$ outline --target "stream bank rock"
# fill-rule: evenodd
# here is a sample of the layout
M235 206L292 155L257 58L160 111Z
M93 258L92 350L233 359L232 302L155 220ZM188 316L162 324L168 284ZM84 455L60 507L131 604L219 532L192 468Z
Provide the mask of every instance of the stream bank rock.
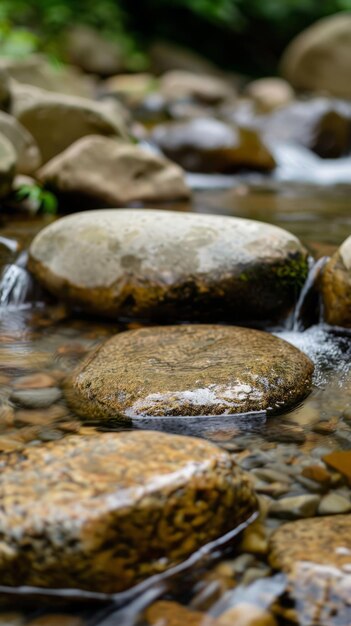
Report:
M351 235L344 242L336 253L331 258L325 267L322 273L322 292L324 307L324 315L327 322L334 325L346 327L351 327Z
M97 102L84 98L56 93L51 93L41 89L25 85L16 85L13 89L14 102L13 107L13 114L18 120L31 134L38 144L44 163L63 151L77 140L87 135L93 135L116 136L128 139L123 110L120 104L115 106L109 103Z
M151 139L162 151L165 155L189 171L211 173L233 173L243 169L263 171L272 171L275 166L274 158L255 130L234 126L212 118L200 118L182 122L174 122L158 125L152 133Z
M266 319L282 315L294 304L307 273L307 253L296 237L275 226L238 218L152 210L112 209L84 212L63 218L41 231L32 243L30 251L30 269L44 286L54 294L73 304L89 311L112 317L121 316L140 318L176 320L202 319L215 320Z
M296 521L285 524L272 534L270 546L270 562L273 567L287 573L290 595L295 602L300 623L307 624L317 623L321 626L348 626L351 622L351 573L350 569L351 559L351 515L339 515L335 516Z
M6 196L11 190L13 180L15 175L17 160L15 149L12 144L4 134L3 135L0 130L0 198Z
M160 202L170 200L189 198L190 191L186 184L184 175L181 168L167 159L141 147L101 136L87 136L76 142L66 150L48 162L38 173L40 180L58 194L70 195L87 201L95 207L102 206L108 207L123 206L136 201Z
M69 402L79 414L88 417L107 418L111 417L134 418L149 416L173 416L224 415L271 409L280 411L300 401L310 390L313 366L308 357L287 342L265 332L231 326L199 325L188 325L155 327L128 331L114 336L89 356L78 368L68 383L66 394Z
M96 434L90 437L74 436L17 454L9 454L0 463L0 570L2 584L61 588L70 587L103 592L116 592L125 590L154 574L159 573L184 560L201 546L225 534L249 518L256 508L256 499L249 481L226 452L203 440L160 433L134 432Z
M349 12L341 12L320 20L298 35L289 45L283 56L282 63L282 71L285 77L295 88L308 91L325 92L338 97L351 99L351 68L349 63L351 48L351 16Z
M16 167L17 173L24 174L32 174L41 164L41 156L37 145L33 138L27 130L12 116L0 110L0 133L7 137L7 138L14 148L17 155L17 162Z

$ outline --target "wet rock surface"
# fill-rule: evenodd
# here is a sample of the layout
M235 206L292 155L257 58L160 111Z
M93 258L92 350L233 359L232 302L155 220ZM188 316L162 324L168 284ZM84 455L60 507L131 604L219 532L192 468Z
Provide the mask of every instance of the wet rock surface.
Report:
M275 161L269 150L265 145L256 131L227 124L218 120L209 118L201 118L188 121L170 123L157 126L151 136L151 140L162 150L165 155L176 162L189 171L210 173L214 172L231 173L243 170L272 171L275 166Z
M332 257L324 268L322 276L322 290L324 306L324 312L325 318L328 323L340 326L351 327L351 235L345 241L336 253Z
M170 200L189 198L190 191L186 184L183 172L177 165L166 159L138 146L117 141L113 139L91 135L79 140L46 164L38 173L39 179L57 193L72 195L96 206L124 206L132 202L145 201L160 202Z
M80 415L95 417L120 417L215 415L221 415L266 410L281 410L296 403L306 395L310 389L313 366L308 358L289 344L269 334L244 328L202 325L185 325L144 329L126 332L113 337L87 359L72 378L67 390L67 397Z
M289 592L296 605L301 623L311 624L318 616L318 623L322 626L346 626L350 623L351 615L350 599L351 585L350 565L351 545L351 515L340 515L330 517L292 522L284 525L272 535L270 546L270 562L274 568L281 569L287 574L289 583Z
M249 482L227 453L205 441L150 432L126 432L122 433L107 433L85 438L75 436L18 454L14 453L1 459L0 494L0 567L2 584L13 585L23 584L46 587L78 587L106 592L115 592L127 589L151 575L158 573L183 560L201 546L224 534L249 518L256 506L256 500Z
M33 241L30 251L30 269L44 286L56 295L91 312L96 312L110 316L123 316L160 319L232 319L262 319L280 315L289 309L294 302L307 272L306 252L298 240L286 231L260 222L225 217L150 210L101 210L81 213L61 219L43 230Z
M267 144L273 147L276 142L292 142L307 148L323 158L337 158L348 154L351 144L351 107L349 103L341 100L320 97L307 100L296 101L278 109L269 115L265 115L258 121L258 125Z

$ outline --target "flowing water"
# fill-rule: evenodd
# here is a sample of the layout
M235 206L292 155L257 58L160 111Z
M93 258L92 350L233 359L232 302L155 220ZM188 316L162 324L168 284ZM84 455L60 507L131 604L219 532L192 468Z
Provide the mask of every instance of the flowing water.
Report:
M351 160L343 159L331 165L307 154L288 149L280 155L279 167L274 177L251 176L237 177L188 176L196 190L192 203L166 207L199 212L227 214L270 222L288 229L302 239L316 263L311 263L310 273L294 312L283 327L270 329L308 354L315 363L314 388L309 397L299 406L284 415L270 416L255 414L213 419L208 417L185 420L151 419L133 424L131 428L157 429L204 437L226 448L245 469L260 468L265 460L273 470L293 462L300 464L316 461L330 450L351 449L351 424L341 416L346 407L351 404L351 336L348 331L328 326L320 320L320 307L314 285L324 261L351 232L351 185ZM69 411L62 399L47 411L18 411L8 399L19 377L33 373L49 373L59 383L86 354L92 348L115 333L135 325L95 320L70 312L62 305L42 294L26 270L26 249L34 234L54 218L3 215L0 230L0 251L4 250L5 263L0 280L0 452L22 449L42 441L55 441L73 432L84 434L96 428L102 430L101 424L84 423ZM268 609L286 590L286 577L269 569L265 553L252 553L234 543L216 542L207 554L195 555L194 559L170 577L158 577L133 595L111 598L98 594L68 592L59 594L23 589L1 596L0 624L35 624L41 615L57 615L53 625L126 626L149 624L143 616L144 609L160 597L177 601L193 610L208 612L213 618L246 599ZM310 481L298 479L292 485L288 495L309 494L314 488ZM280 524L279 520L267 518L267 533ZM302 608L294 623L309 624ZM271 489L258 481L258 491L265 497ZM279 624L292 624L283 613L277 617ZM117 425L103 426L105 430L115 429Z

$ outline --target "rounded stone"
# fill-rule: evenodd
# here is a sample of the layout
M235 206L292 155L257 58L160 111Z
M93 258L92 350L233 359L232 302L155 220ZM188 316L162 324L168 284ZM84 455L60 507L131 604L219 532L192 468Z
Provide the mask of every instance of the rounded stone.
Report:
M241 170L248 170L269 171L273 170L276 164L270 151L256 131L245 127L234 126L212 118L196 118L178 122L172 122L159 125L152 131L151 139L162 151L166 156L180 165L188 171L210 173L234 173Z
M307 273L307 253L297 238L283 229L267 224L233 217L151 210L111 209L85 212L65 217L45 228L35 237L30 249L29 267L41 283L52 293L74 305L95 313L111 316L175 320L215 320L267 319L282 315L294 304Z
M147 431L96 434L92 437L72 436L59 441L7 455L0 463L0 576L3 585L25 585L56 588L78 588L110 593L122 591L183 561L198 548L227 533L249 518L256 509L256 499L249 481L226 452L203 440Z
M351 327L351 235L343 243L335 254L331 258L326 265L323 271L321 280L325 319L330 324L347 327Z
M309 519L286 523L273 533L270 543L270 562L273 567L282 571L287 574L289 586L289 594L298 607L300 623L310 624L311 616L318 616L318 623L322 626L348 626L351 622L350 596L351 592L350 560L351 550L351 514Z
M351 95L350 81L351 73L349 61L351 46L351 16L349 12L342 11L319 20L297 35L289 44L283 56L281 69L284 76L295 88L308 91L322 92L342 98L349 99Z
M176 326L147 328L129 331L114 336L95 351L81 364L68 382L66 388L67 399L77 412L86 417L107 418L111 417L134 418L149 416L176 416L221 415L268 410L281 411L301 400L310 389L313 366L309 358L297 349L283 340L264 332L237 327L208 325L182 325Z
M4 134L0 133L0 198L6 196L11 190L16 168L17 158L15 150L13 146Z

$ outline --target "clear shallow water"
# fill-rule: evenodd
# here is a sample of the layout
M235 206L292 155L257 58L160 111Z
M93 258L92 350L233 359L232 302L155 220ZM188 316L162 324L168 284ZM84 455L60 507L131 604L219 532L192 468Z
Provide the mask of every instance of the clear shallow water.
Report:
M27 288L29 279L19 261L34 234L52 219L3 216L0 231L0 241L7 250L7 267L22 269L10 290L7 275L3 276L2 304L12 305L0 308L0 452L61 438L72 432L84 434L102 425L85 424L69 411L62 399L56 404L61 410L61 416L39 413L25 419L9 406L8 398L18 377L35 372L48 373L57 377L58 383L85 355L89 350L116 332L135 326L71 316L61 304L43 300L42 294ZM220 418L206 417L188 420L148 420L135 422L131 427L161 430L205 437L228 449L243 466L259 451L268 458L271 465L295 457L303 462L311 458L318 460L323 451L351 448L351 427L342 417L345 407L351 403L351 340L349 332L317 323L303 331L291 330L291 320L286 328L274 330L276 334L306 352L315 363L314 390L302 404L285 415L271 416L260 414ZM332 188L312 185L310 180L301 184L282 178L284 182L256 177L235 177L234 187L226 188L226 181L218 180L217 189L205 189L215 181L210 177L195 194L192 206L176 205L180 209L227 214L270 222L288 229L301 238L315 258L330 254L351 233L351 187L337 185ZM72 617L80 616L84 625L100 624L104 626L148 624L142 617L143 609L160 597L176 600L186 606L216 616L245 597L260 604L264 596L267 608L286 588L285 577L269 572L265 555L252 557L251 565L236 573L233 563L242 556L242 550L232 546L227 553L219 545L215 553L218 561L203 564L196 577L179 576L174 585L164 587L162 579L140 594L123 608L104 606L99 602L64 604L52 600L36 599L20 612L27 623L37 615L67 612ZM10 623L4 614L10 610L18 613L18 600L0 610L0 625ZM250 567L265 576L250 581L244 580ZM297 494L309 493L309 486L295 483L293 488ZM318 432L316 425L321 421L331 424L330 431ZM280 522L269 518L266 532ZM111 424L102 429L121 429L117 424ZM233 576L223 575L231 566L234 570ZM8 246L1 237L18 243Z

